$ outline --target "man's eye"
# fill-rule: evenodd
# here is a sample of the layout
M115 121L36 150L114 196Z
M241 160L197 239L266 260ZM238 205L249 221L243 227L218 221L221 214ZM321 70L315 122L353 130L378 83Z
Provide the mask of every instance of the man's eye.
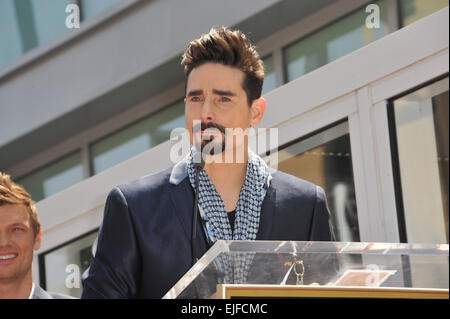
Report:
M14 227L13 230L15 232L19 231L23 231L25 229L18 227Z
M224 96L220 98L220 101L223 102L229 102L232 100L230 98L226 97L224 97Z
M194 102L199 102L200 101L200 97L196 96L195 96L191 98L191 101Z

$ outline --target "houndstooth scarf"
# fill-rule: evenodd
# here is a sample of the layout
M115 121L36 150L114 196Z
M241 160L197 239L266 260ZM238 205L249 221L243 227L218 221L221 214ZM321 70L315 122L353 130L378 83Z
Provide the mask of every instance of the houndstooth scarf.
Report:
M199 205L205 214L210 226L209 233L211 241L214 242L221 239L226 240L255 240L259 226L261 207L267 189L266 184L269 178L270 173L266 164L261 158L249 149L248 152L248 161L245 182L240 192L236 208L236 213L235 226L233 235L223 200L206 172L207 171L201 170L199 180ZM193 147L189 155L187 169L190 182L195 191L195 179L196 173L193 160L195 158L197 150Z
M214 243L217 240L255 240L259 226L261 208L271 177L266 164L263 160L249 149L248 152L248 161L245 182L240 192L236 208L236 216L233 234L223 200L206 172L201 170L199 180L199 207L202 215L203 223L207 225L205 230L210 243ZM216 259L215 263L222 276L219 280L220 283L227 284L242 284L247 282L247 278L254 258L255 253L248 253L236 252L232 254L222 254ZM190 182L195 191L195 179L196 173L193 160L195 158L197 150L193 147L189 155L187 169Z

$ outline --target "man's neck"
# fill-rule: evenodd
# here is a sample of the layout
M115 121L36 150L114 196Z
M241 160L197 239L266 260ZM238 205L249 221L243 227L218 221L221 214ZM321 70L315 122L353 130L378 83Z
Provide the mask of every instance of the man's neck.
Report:
M33 280L31 272L21 278L9 280L0 280L0 299L28 299L33 285Z
M245 181L247 166L247 154L245 152L244 161L240 163L232 162L234 163L228 163L224 161L221 163L214 162L210 163L206 163L204 169L213 183L216 189L221 196L227 211L231 211L235 209L238 199L240 191Z

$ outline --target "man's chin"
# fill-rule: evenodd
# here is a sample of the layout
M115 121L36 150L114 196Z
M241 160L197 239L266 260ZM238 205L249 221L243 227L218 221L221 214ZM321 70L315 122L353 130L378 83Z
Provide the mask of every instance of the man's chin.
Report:
M8 269L10 270L2 269L4 270L0 270L0 285L2 284L6 284L14 282L20 277L20 272L16 269Z
M222 155L225 150L225 146L224 144L220 145L213 145L206 141L203 141L201 147L202 152L203 154L213 156Z

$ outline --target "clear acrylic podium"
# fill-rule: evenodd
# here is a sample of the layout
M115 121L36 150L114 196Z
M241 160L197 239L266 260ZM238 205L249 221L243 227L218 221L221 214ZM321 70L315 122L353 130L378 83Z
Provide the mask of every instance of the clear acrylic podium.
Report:
M449 262L448 245L341 242L249 241L217 241L202 257L177 283L163 298L169 299L178 298L184 299L203 298L245 298L249 297L272 298L322 298L420 298L449 299Z

